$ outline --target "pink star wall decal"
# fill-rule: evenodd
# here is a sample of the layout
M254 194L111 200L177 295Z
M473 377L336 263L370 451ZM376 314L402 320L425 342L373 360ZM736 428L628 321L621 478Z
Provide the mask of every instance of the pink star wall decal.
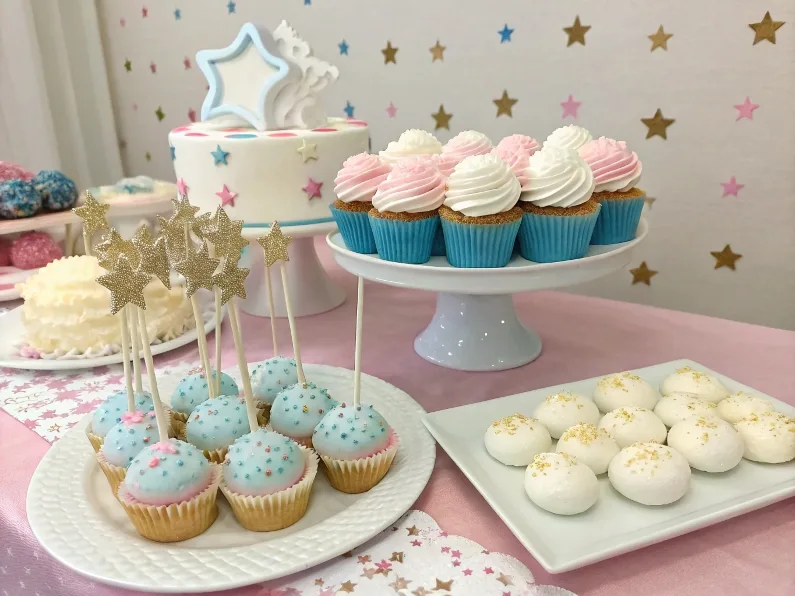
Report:
M193 123L194 122L196 121L196 113L195 109L191 108L188 111L188 115L189 121Z
M234 202L237 196L237 193L233 192L228 189L227 185L223 185L222 191L215 193L221 200L221 206L223 207L228 205L235 206Z
M146 7L142 7L142 11L141 9L142 14L142 18L146 18L148 15L148 10Z
M318 182L310 177L307 182L306 186L302 187L302 190L307 194L307 198L310 200L316 197L321 199L321 191L323 184L322 182Z
M177 182L178 193L181 195L187 195L189 188L182 177Z
M737 183L735 176L732 176L728 182L722 182L721 184L723 187L723 192L722 197L733 196L738 197L739 191L743 189L745 185Z
M396 116L397 112L398 109L394 106L392 102L390 102L386 109L387 114L390 118L394 118Z
M738 121L744 118L751 120L753 120L753 113L756 109L760 107L759 104L753 104L748 96L746 96L744 103L734 105L734 108L739 111L737 116L736 121Z
M568 99L564 102L559 103L563 109L562 120L570 116L576 119L578 116L578 110L582 102L579 102L574 99L573 95L569 94Z
M156 74L157 70L157 67L155 63L151 61L150 66L150 70L152 74Z
M120 20L120 25L121 27L125 27L126 23L126 19L122 17Z
M191 68L191 62L189 58L187 57L185 57L183 61L184 69L187 70Z

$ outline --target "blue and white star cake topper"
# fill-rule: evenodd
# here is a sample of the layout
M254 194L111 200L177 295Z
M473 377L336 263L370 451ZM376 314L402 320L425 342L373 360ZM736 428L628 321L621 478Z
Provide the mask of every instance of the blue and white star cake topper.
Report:
M292 78L301 78L300 69L282 57L271 33L250 23L245 23L230 47L216 50L200 50L196 56L196 62L208 81L209 89L202 106L201 117L205 120L224 115L233 115L243 119L259 131L281 127L276 120L274 108L278 94Z

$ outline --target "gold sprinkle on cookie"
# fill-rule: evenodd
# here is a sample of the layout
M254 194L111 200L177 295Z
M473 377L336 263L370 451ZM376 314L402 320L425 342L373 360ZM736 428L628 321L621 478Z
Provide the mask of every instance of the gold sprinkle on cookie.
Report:
M560 441L566 442L570 440L577 440L585 446L601 438L610 438L609 433L604 429L598 429L594 424L580 423L566 430L560 438Z
M520 426L528 426L531 430L534 429L534 424L539 422L537 420L518 413L514 414L495 421L491 425L495 434L501 434L503 431L509 435L513 435L516 433Z

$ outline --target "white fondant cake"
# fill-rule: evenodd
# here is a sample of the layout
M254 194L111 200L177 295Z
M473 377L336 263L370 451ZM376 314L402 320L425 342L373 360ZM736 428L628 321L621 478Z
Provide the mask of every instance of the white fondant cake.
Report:
M209 121L199 122L176 128L169 135L176 178L184 180L191 203L204 211L214 212L221 204L232 219L243 219L245 227L268 227L275 219L283 226L313 224L333 221L329 208L336 198L334 194L334 178L345 160L352 155L368 150L369 132L364 121L332 118L322 128L265 131L231 126L228 119L220 117Z

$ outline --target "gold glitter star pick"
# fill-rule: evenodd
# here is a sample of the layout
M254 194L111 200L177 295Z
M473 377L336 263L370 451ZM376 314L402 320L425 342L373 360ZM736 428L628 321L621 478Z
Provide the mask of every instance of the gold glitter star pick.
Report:
M185 259L185 252L186 248L184 227L179 221L173 221L162 216L158 215L157 218L162 235L166 240L166 244L167 254L172 266Z
M226 304L235 296L246 299L245 282L250 270L246 268L239 268L234 260L225 260L221 271L213 276L213 284L221 290L221 305Z
M204 239L208 233L212 231L215 225L212 213L206 212L194 218L194 219L191 223L191 230L198 239Z
M122 254L127 258L128 262L132 268L137 268L140 263L140 256L133 242L125 239L120 235L116 229L112 228L103 238L104 241L94 247L98 253L99 265L108 270L114 269L119 258Z
M189 247L186 258L178 263L174 266L175 270L182 275L186 280L186 295L190 298L199 288L212 289L213 281L213 275L220 261L218 259L210 258L207 244L203 242L198 254L193 248Z
M287 247L292 240L292 236L285 236L281 231L278 221L274 221L268 234L256 240L263 247L265 258L265 263L268 268L280 260L289 261L289 254Z
M90 236L98 231L109 227L106 217L109 205L97 201L90 192L86 191L84 204L71 210L83 220L83 227L87 235Z
M134 270L123 253L117 259L112 271L97 278L98 283L109 290L111 294L111 314L116 315L126 304L134 304L145 311L146 305L143 292L149 281L149 276L144 272Z
M146 273L151 274L158 278L167 289L171 289L170 272L170 266L167 254L165 237L160 237L155 242L151 242L147 244L143 242L137 244L135 237L133 240L140 254L140 269Z
M188 200L187 195L182 194L179 198L171 198L172 205L174 210L172 215L171 220L179 222L184 225L185 222L192 224L195 219L196 214L199 210L199 208L191 205Z
M248 241L242 237L241 233L243 224L243 220L231 221L223 208L218 207L215 218L215 226L213 230L207 232L206 239L214 244L215 256L225 258L237 262L241 255L241 250L248 245Z

